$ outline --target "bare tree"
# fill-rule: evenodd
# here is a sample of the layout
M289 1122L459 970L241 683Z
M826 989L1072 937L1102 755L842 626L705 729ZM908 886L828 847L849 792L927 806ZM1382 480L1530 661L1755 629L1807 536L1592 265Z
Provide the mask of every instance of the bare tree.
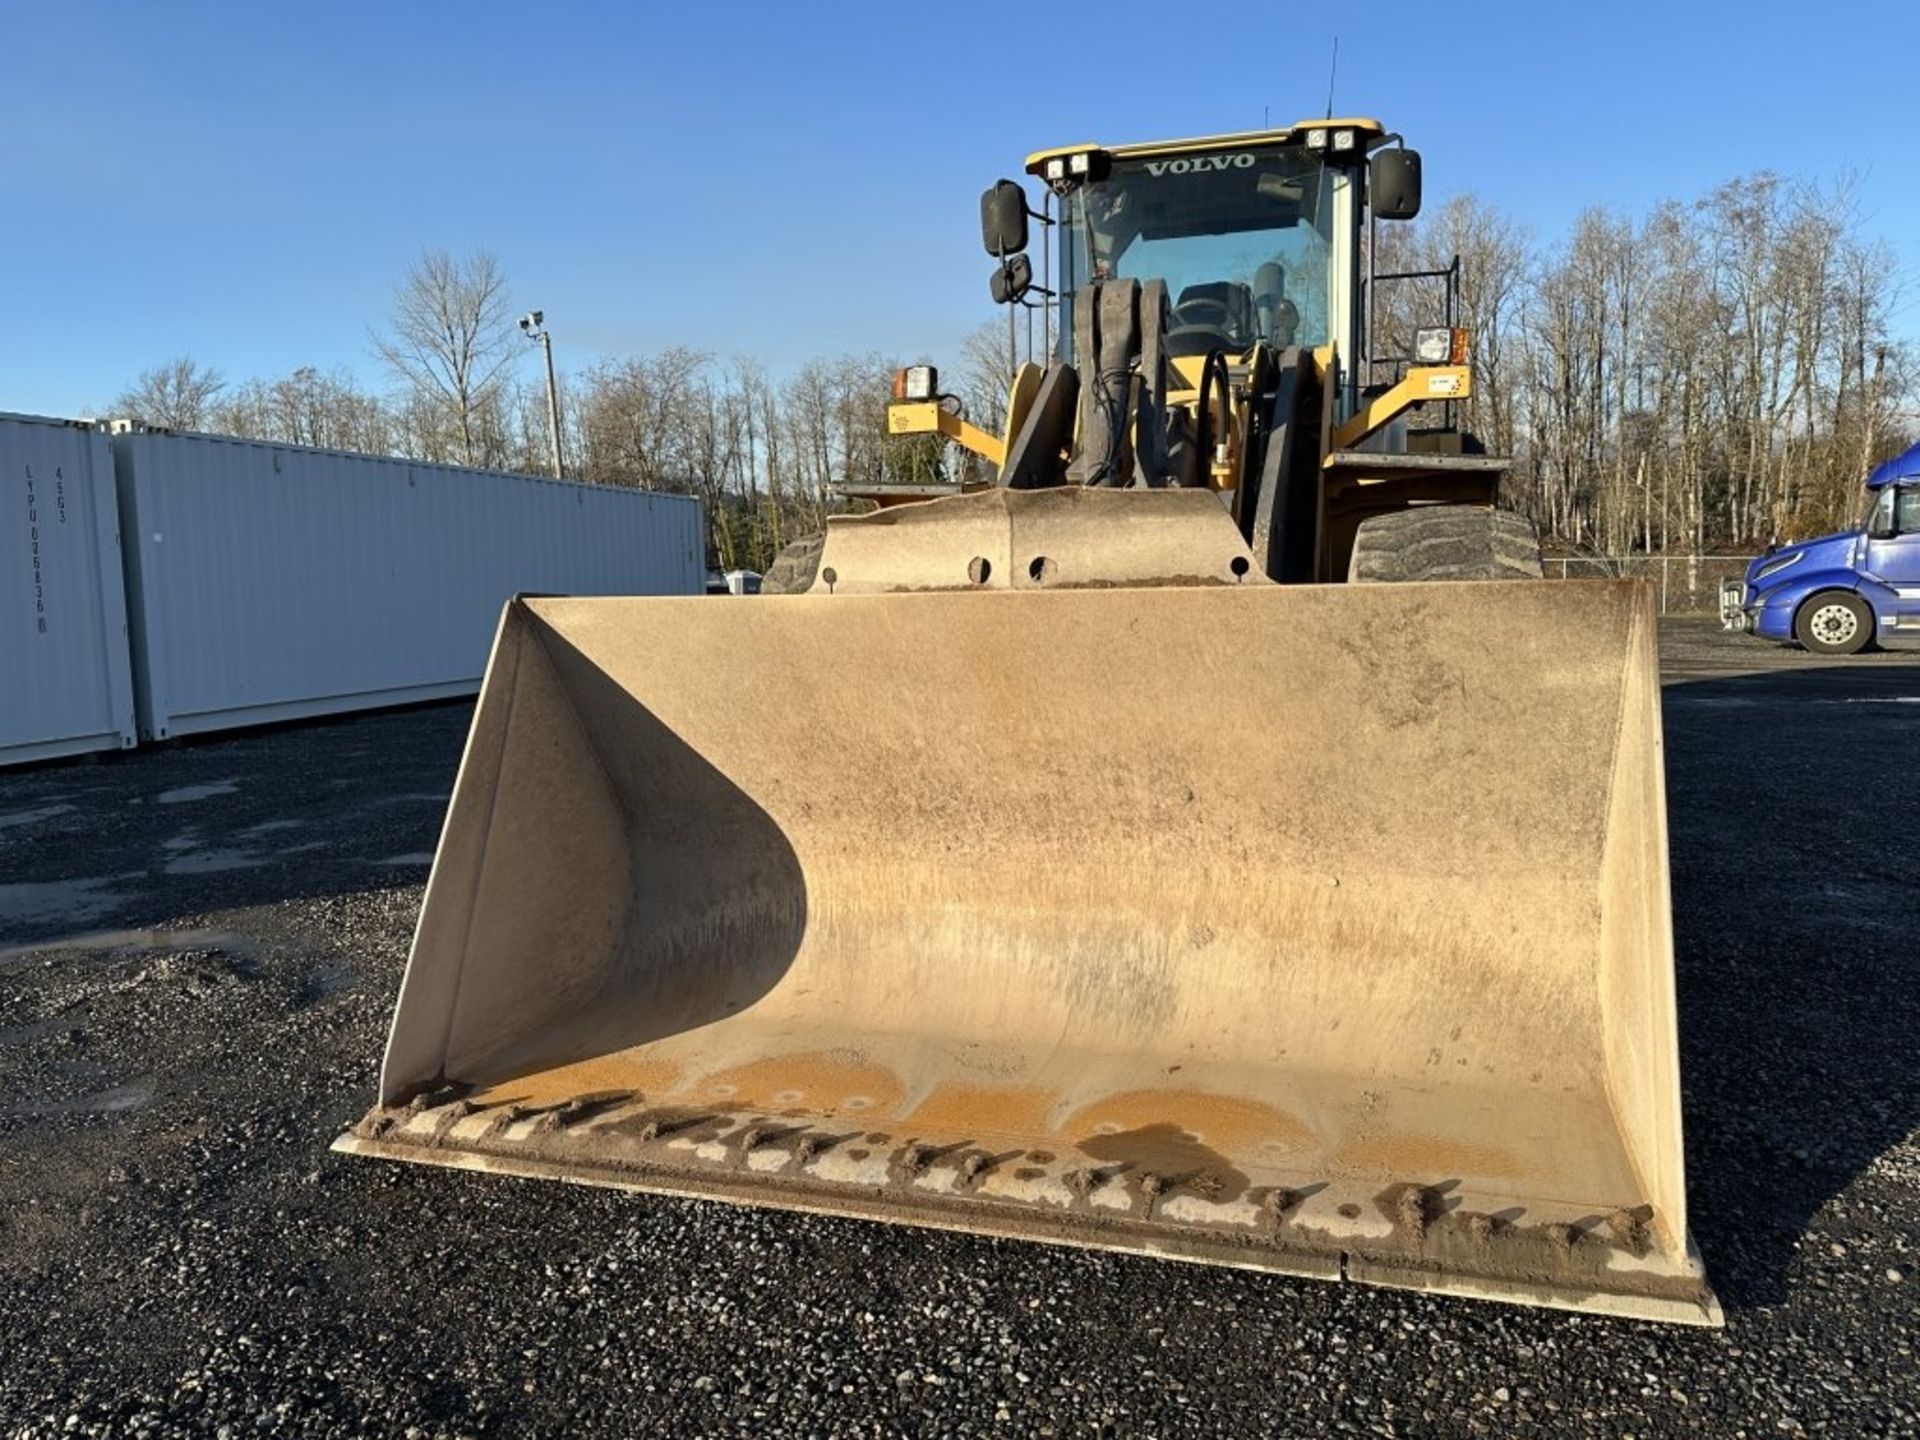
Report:
M1526 229L1470 193L1450 199L1439 211L1427 236L1428 249L1423 268L1442 268L1456 255L1461 263L1460 322L1470 332L1475 394L1466 404L1466 423L1498 454L1511 454L1517 436L1513 407L1520 312L1533 264Z
M437 412L446 433L458 440L458 458L467 464L500 463L506 458L499 451L500 388L510 358L512 336L504 276L493 256L481 250L462 263L440 249L423 252L395 293L388 337L374 337L378 355L410 391L422 420Z
M1015 374L1003 326L997 321L989 319L961 340L958 394L965 403L968 418L982 429L998 435L1004 428L1009 398Z
M395 447L391 413L378 397L361 389L346 373L323 374L314 367L302 366L283 378L269 382L254 378L226 391L209 407L208 424L216 433L377 454L392 453Z
M1851 180L1828 186L1785 180L1764 172L1725 183L1694 202L1666 201L1643 220L1584 215L1567 244L1539 267L1521 333L1522 488L1543 528L1562 542L1614 551L1746 546L1775 533L1789 538L1846 524L1857 512L1864 468L1905 441L1901 405L1913 393L1915 350L1895 337L1897 270L1889 253L1862 238Z
M183 355L141 373L136 382L113 401L115 411L122 415L162 427L180 430L202 430L209 424L211 404L225 385L220 373Z
M606 362L587 371L580 379L578 404L586 471L601 483L691 493L699 490L705 477L699 473L710 355L688 347L672 347L658 354Z

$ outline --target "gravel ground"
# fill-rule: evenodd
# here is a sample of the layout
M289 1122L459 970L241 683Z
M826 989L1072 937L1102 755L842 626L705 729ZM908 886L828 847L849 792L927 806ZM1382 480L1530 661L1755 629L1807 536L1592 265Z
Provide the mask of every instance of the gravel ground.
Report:
M1668 627L1666 712L1688 1151L1695 1234L1729 1317L1724 1332L1686 1330L349 1159L326 1148L365 1108L468 709L448 706L320 724L0 777L0 1435L918 1434L1767 1436L1920 1434L1915 1303L1920 1294L1920 1073L1914 1062L1920 874L1899 839L1912 830L1911 751L1920 655L1821 664L1695 623Z

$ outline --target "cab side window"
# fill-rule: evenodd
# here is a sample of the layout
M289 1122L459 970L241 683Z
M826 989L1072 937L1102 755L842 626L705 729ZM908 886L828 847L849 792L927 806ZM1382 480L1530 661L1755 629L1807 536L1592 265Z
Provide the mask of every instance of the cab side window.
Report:
M1896 528L1902 536L1920 533L1920 486L1909 485L1898 488L1896 503Z
M1870 535L1883 537L1889 534L1893 516L1894 487L1888 486L1879 490L1875 495L1863 527Z

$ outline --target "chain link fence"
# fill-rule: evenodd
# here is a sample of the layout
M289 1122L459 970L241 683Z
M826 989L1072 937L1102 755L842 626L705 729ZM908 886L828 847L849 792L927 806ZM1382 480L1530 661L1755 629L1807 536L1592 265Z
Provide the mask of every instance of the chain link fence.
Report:
M1660 611L1663 615L1718 615L1721 580L1742 578L1752 557L1748 555L1612 556L1543 556L1543 574L1550 579L1640 578L1652 581L1658 590Z

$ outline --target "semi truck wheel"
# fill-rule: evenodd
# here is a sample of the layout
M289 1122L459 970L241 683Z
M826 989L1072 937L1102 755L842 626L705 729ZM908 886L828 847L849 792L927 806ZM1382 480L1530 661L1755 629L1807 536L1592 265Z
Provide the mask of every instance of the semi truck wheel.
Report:
M1850 655L1863 650L1873 639L1874 618L1870 606L1853 592L1835 590L1816 593L1801 604L1795 618L1794 635L1803 648L1817 654Z
M1538 533L1531 521L1515 512L1464 505L1429 505L1369 518L1358 526L1347 578L1354 583L1374 583L1435 580L1509 580L1542 578Z

